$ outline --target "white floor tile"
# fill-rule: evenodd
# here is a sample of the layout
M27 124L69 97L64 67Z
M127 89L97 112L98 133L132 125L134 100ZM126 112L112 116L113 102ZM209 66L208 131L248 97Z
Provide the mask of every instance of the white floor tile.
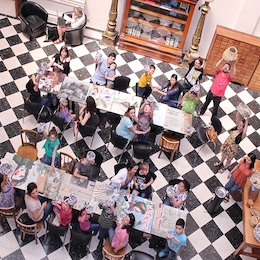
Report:
M195 249L198 253L202 251L210 245L210 242L201 229L200 229L196 231L189 236L189 239L191 243Z

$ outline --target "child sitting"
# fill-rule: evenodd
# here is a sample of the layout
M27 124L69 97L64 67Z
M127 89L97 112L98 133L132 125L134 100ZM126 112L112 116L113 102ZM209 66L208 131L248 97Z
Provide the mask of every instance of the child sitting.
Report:
M152 120L153 116L153 103L148 101L145 101L140 108L140 112L138 116L138 119L137 130L146 132L148 129L148 127L150 132L150 124ZM141 134L137 135L138 141L141 142L147 142L149 134L149 132L145 133L147 134Z
M99 233L99 240L100 240L98 245L97 250L99 250L102 248L103 244L103 240L107 237L108 237L108 230L113 226L113 222L116 221L117 217L116 207L116 203L112 201L108 201L105 205L105 203L100 203L99 206L102 210L102 212L98 219L98 222L100 226Z
M69 105L69 101L67 97L66 99L62 100L64 101L60 103L59 110L59 117L64 118L66 123L70 122L75 120L76 116L76 114L73 114L73 111L68 109L70 108L67 106Z
M113 89L114 87L114 81L117 76L116 74L116 70L117 66L115 62L112 62L109 67L109 70L105 72L105 78L107 81L107 88L109 88Z
M99 224L93 223L91 223L90 219L91 219L93 212L93 208L91 207L86 207L86 208L82 210L80 216L78 218L79 223L81 231L85 231L89 232L94 231L94 234L98 234L97 233L100 227Z
M152 175L149 171L149 164L146 162L144 162L140 164L140 169L135 175L133 179L134 183L134 188L132 194L134 194L147 199L151 192L151 185L154 181L154 179Z
M81 178L87 180L92 180L93 167L95 163L95 158L96 156L94 152L93 151L89 151L86 156L86 152L84 151L79 154L79 156L80 162L77 163L73 174L74 177Z
M72 209L73 205L77 202L77 197L76 199L75 195L71 194L71 195L59 204L56 201L52 201L53 209L53 210L56 215L54 219L52 224L56 226L61 226L59 225L66 226L70 223L70 222L72 218Z
M171 230L166 238L167 241L165 249L163 251L159 252L158 256L161 258L169 255L169 260L176 260L177 256L183 251L185 246L186 246L186 242L187 238L184 232L185 221L181 218L176 221L176 226L171 229Z

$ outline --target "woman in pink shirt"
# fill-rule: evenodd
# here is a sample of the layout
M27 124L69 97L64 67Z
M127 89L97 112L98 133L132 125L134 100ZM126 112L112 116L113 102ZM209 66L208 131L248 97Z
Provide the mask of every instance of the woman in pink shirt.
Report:
M117 227L114 229L112 226L108 231L109 237L112 248L114 248L114 252L117 253L118 251L126 246L129 240L129 235L132 228L135 222L135 216L131 213L126 215L125 216L121 222L116 221Z

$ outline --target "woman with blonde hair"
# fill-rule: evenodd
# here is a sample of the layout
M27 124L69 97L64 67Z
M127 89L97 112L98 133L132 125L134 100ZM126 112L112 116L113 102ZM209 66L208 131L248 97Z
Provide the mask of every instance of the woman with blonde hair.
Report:
M150 127L145 131L141 131L137 130L133 123L134 121L138 122L138 120L135 114L135 108L134 106L130 106L125 113L123 117L120 121L116 128L116 134L122 137L131 141L134 137L135 135L144 134L148 133L150 131Z
M65 24L67 25L63 27L59 25L57 25L57 29L59 37L56 41L54 41L55 44L59 44L59 43L63 42L63 33L69 28L77 28L84 24L85 20L85 16L81 7L74 7L74 10L71 18L66 20Z

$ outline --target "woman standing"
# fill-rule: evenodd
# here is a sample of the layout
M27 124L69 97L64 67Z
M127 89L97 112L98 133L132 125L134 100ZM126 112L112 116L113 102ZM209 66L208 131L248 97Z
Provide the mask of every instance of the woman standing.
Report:
M58 152L57 151L60 144L60 142L58 138L58 134L55 127L53 127L50 131L48 135L48 137L43 147L45 149L45 153L43 158L45 164L50 165L53 167L55 167L59 168L60 166L60 156Z
M112 226L108 231L109 237L112 249L113 247L116 254L118 251L126 246L129 240L129 235L131 230L134 225L135 221L135 216L131 213L126 215L125 216L121 222L117 221L116 222L117 225L115 229Z
M34 182L28 184L27 189L27 193L25 196L25 202L27 210L27 213L30 219L31 219L35 222L38 222L42 220L45 220L52 211L52 206L51 201L47 202L49 200L38 195L38 191L37 186Z
M174 207L180 209L182 208L185 201L187 197L187 193L188 193L190 189L190 184L185 180L183 180L178 183L180 184L175 184L172 189L171 192L171 194L167 194L167 196L163 202L163 204Z
M71 58L70 57L68 48L66 46L62 46L59 53L55 54L52 58L48 65L48 68L53 67L53 71L61 72L68 76L68 75L70 71L70 62Z
M145 131L141 131L137 130L133 123L134 121L138 122L138 120L136 117L135 112L135 108L134 106L130 106L125 113L123 118L120 121L116 128L116 134L123 137L124 138L129 140L132 141L135 135L144 134L148 133L150 131L150 127Z
M178 106L178 99L180 94L182 90L182 87L178 81L177 83L177 75L175 74L173 74L168 82L163 86L157 86L153 87L153 92L157 92L158 93L162 96L159 102L169 105L167 106L176 107Z
M237 126L232 129L230 134L223 144L220 149L221 155L222 153L221 161L219 162L215 162L214 165L216 167L221 167L223 168L219 169L218 173L222 173L227 169L230 164L231 161L234 157L238 149L239 144L246 136L247 128L248 126L249 116L245 119L241 120L239 112L237 112L236 115L236 125ZM224 167L222 167L225 159L226 159L226 163Z
M134 176L138 169L138 166L134 163L129 161L125 168L123 168L120 170L118 172L111 180L112 183L120 183L121 187L121 189L123 189L127 190L128 193L130 193L130 186L132 182Z
M248 177L250 177L254 170L254 164L256 159L256 155L253 153L249 153L248 155L241 159L241 160L230 172L227 177L229 180L227 184L226 183L225 188L228 192L224 200L224 202L228 202L229 200L229 194L231 195L236 191L244 186L246 182Z

